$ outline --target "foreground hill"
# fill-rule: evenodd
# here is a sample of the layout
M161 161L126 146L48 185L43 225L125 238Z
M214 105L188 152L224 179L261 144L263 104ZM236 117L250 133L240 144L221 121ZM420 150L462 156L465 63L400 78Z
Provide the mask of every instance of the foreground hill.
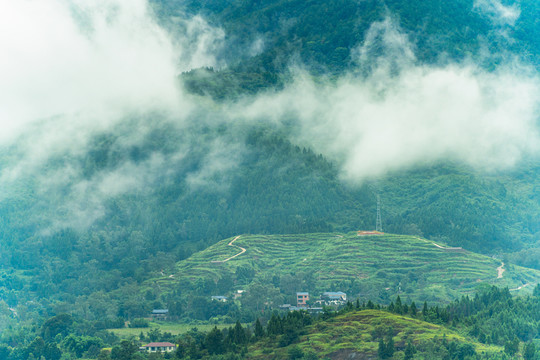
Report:
M304 335L299 337L298 343L280 348L276 342L271 340L258 342L250 348L248 359L266 359L285 358L296 351L306 354L314 353L318 355L313 358L330 359L378 359L380 340L387 341L391 336L396 352L404 353L408 343L415 347L416 358L431 358L435 355L455 355L459 352L469 356L475 352L479 354L494 354L502 351L502 347L482 344L471 338L461 335L445 326L437 325L420 320L375 309L348 312L326 320L316 322L306 328ZM453 347L453 352L446 349L443 343L448 347Z
M471 293L481 284L491 284L509 288L516 292L531 291L535 284L540 281L540 272L512 265L502 265L500 261L459 248L453 248L414 236L385 234L375 235L365 235L361 232L352 232L347 234L323 233L296 235L244 235L224 240L178 263L174 274L158 279L157 283L169 289L176 288L179 282L184 289L191 287L209 295L230 295L236 288L258 293L257 308L270 304L277 305L283 301L294 304L296 291L308 291L317 296L324 291L344 291L352 298L369 299L385 301L397 294L418 301L446 302L462 295ZM242 300L248 302L249 296Z

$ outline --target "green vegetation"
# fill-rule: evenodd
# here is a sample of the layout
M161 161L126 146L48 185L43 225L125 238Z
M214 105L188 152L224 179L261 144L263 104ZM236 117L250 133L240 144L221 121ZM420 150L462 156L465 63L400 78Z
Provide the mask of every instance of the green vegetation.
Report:
M173 278L165 277L148 281L164 290L182 288L184 294L216 294L232 296L235 289L248 290L240 300L242 306L258 310L272 308L284 302L295 303L295 292L308 290L314 297L326 291L345 291L349 297L385 301L398 294L417 301L448 302L464 294L472 294L480 285L493 284L514 289L526 284L520 291L531 294L534 285L540 281L540 272L515 266L501 267L505 270L498 279L501 261L467 251L413 236L386 234L382 235L360 236L355 232L346 234L326 233L295 235L245 235L224 240L178 263ZM236 254L240 255L223 262ZM241 254L241 247L247 250Z
M391 339L393 343L392 350L403 354L408 342L414 345L417 353L419 349L427 349L429 344L438 344L440 348L443 342L454 343L456 347L470 344L474 352L492 355L501 351L501 347L481 344L468 337L459 334L441 325L436 325L420 320L375 309L347 312L324 321L319 321L305 329L298 342L287 347L280 348L277 340L273 344L276 349L270 354L265 354L265 347L273 343L270 341L258 343L250 353L256 359L287 358L287 354L296 346L305 354L316 354L316 358L326 359L345 358L349 356L365 356L369 355L375 358L379 350L379 343ZM428 354L420 354L414 358L422 358Z
M43 356L47 360L57 360L61 358L116 359L215 359L339 359L353 357L376 359L409 359L452 360L511 359L516 358L537 359L536 345L531 341L539 336L540 327L540 296L513 297L507 289L489 287L471 297L464 297L445 306L428 306L426 302L419 310L413 303L403 302L399 296L387 306L366 302L347 303L339 312L327 308L321 315L311 315L305 311L270 312L255 321L251 327L237 323L228 327L214 326L203 332L193 328L178 335L161 332L156 328L146 334L120 339L107 332L97 331L90 324L67 315L60 315L49 319L38 328L27 331L26 340L11 334L2 334L4 344L9 342L10 346L0 345L0 354L7 360L25 360ZM139 345L157 341L177 343L177 350L168 354L154 354L136 353Z
M195 329L200 332L207 332L216 327L221 330L230 326L230 324L188 324L173 322L150 322L148 327L139 328L135 327L109 329L107 330L121 338L139 337L141 333L148 337L151 333L155 333L157 331L161 333L169 333L173 335L178 335L186 333Z
M0 208L0 359L20 360L74 358L107 359L100 349L111 346L113 359L130 358L136 341L175 340L192 352L191 357L230 356L309 358L313 341L323 356L339 356L357 351L372 357L446 358L446 353L470 355L471 346L480 357L502 351L509 357L537 358L539 272L518 265L540 270L540 166L537 159L525 160L517 170L483 174L460 164L448 162L426 164L359 184L343 184L336 162L290 141L295 131L294 118L284 126L238 123L215 114L193 113L194 120L180 130L155 113L151 132L140 131L147 123L135 117L107 133L96 133L81 152L50 158L39 175L51 183L62 177L71 179L47 192L32 174L2 188ZM195 69L178 77L187 91L209 106L280 87L290 81L289 65L299 63L315 77L330 80L350 72L369 72L369 65L357 68L354 51L361 46L372 23L392 16L415 47L418 65L473 60L492 70L510 53L538 69L540 65L539 6L536 0L520 0L521 14L513 28L497 23L474 7L474 0L430 1L378 0L153 1L157 13L165 23L181 11L202 13L228 33L221 59L231 65L223 69ZM266 337L271 310L284 303L294 303L295 291L309 291L313 296L328 290L344 291L352 298L389 305L399 293L404 302L448 304L460 316L443 318L440 313L427 318L375 309L365 309L299 324L291 314L288 338L278 330ZM136 190L80 198L78 193L123 169L122 165L151 163L154 157L168 164L168 173L150 177ZM123 328L125 321L141 324L155 308L168 308L171 319L185 323L149 324L150 328ZM381 194L384 230L395 235L358 237L355 230L374 228L376 195ZM508 287L513 294L534 296L522 299L491 293L497 300L472 299L473 293L490 285ZM0 149L0 169L10 168L20 154L16 148ZM261 327L246 334L225 324L251 322L260 317ZM226 160L220 150L231 146L238 157ZM378 322L396 330L377 337ZM228 295L226 304L209 299L211 295ZM245 51L261 39L260 50ZM247 251L227 262L222 261L239 253L242 247ZM238 234L244 234L231 246L227 246ZM247 290L234 300L235 290ZM434 246L463 247L464 251ZM502 260L505 272L498 277ZM355 329L366 328L367 335Z
M357 63L355 49L361 45L372 23L390 17L395 19L414 44L418 62L431 64L472 59L486 68L493 69L511 53L539 69L540 65L540 47L537 20L540 16L540 8L535 0L508 1L503 4L510 6L517 3L522 13L511 28L490 17L496 15L481 11L473 0L467 0L411 2L407 0L368 1L340 0L274 0L261 2L231 1L186 1L180 6L178 2L153 0L163 19L186 10L194 14L202 13L217 25L223 27L228 37L226 51L222 56L232 65L223 70L204 74L199 69L184 75L189 89L196 94L212 95L215 99L233 98L241 94L251 93L280 85L288 79L288 69L291 63L302 65L314 74L337 74L354 70ZM254 55L246 53L258 40L263 42L260 51ZM375 55L380 55L381 49L374 49Z

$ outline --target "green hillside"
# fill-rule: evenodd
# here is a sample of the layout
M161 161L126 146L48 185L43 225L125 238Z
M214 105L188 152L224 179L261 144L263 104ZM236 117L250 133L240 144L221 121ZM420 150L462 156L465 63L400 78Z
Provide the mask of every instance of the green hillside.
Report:
M503 267L502 277L498 278L501 261L458 248L453 248L414 236L402 235L359 235L355 232L345 234L325 233L297 235L245 235L224 240L178 263L174 275L153 280L166 289L176 288L179 282L184 289L191 287L205 290L208 294L230 295L234 289L257 291L262 301L275 306L281 301L294 302L295 291L307 291L317 294L327 291L344 291L352 298L369 299L384 301L398 294L417 301L447 302L463 294L469 294L483 284L490 284L513 289L529 284L514 292L529 292L540 279L540 272L512 265ZM230 284L228 290L223 284Z
M323 321L319 321L307 327L304 335L300 337L298 343L280 348L276 341L259 342L250 348L248 359L266 359L285 358L291 353L293 348L298 348L305 354L314 353L321 359L347 359L351 358L372 359L377 359L379 340L385 341L390 335L395 345L396 353L403 353L409 342L417 348L416 360L430 357L423 357L422 350L432 349L443 342L454 343L454 348L467 347L479 354L493 354L503 351L502 347L482 344L467 336L462 335L446 327L380 310L370 309L350 312ZM435 355L432 351L431 356Z

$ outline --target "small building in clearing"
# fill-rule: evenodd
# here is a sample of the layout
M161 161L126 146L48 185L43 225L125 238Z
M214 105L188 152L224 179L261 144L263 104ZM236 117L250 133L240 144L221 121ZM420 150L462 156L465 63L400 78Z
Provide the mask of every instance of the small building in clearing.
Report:
M211 296L211 299L216 301L223 302L227 302L228 298L224 296Z
M159 352L172 352L176 349L176 345L169 342L153 342L148 344L141 347L140 350L143 351L152 353Z
M154 309L152 312L151 317L156 320L165 320L167 319L169 314L169 310L167 309Z
M339 301L346 302L347 300L347 298L346 293L340 291L338 292L325 292L322 294L322 298L325 300L330 301Z

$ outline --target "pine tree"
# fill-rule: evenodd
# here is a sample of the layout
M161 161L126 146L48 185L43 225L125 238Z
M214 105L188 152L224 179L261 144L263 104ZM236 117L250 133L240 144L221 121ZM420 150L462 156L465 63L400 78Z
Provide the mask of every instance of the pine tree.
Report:
M221 331L216 326L206 335L204 343L205 347L211 355L212 354L219 354L223 353L223 336Z
M514 356L519 350L519 340L516 336L512 341L508 341L506 342L504 347L504 351L511 356Z
M428 312L428 306L426 301L425 300L423 307L422 314L424 317L425 318L427 316Z
M410 313L412 316L416 316L417 314L417 308L414 301L411 304L410 309Z
M403 312L403 308L401 299L399 295L398 295L396 299L396 302L394 308L394 312L398 314L402 314Z
M390 336L388 339L386 346L385 353L386 358L390 358L393 357L395 351L395 347L393 338Z
M235 344L242 345L247 343L247 336L245 331L238 319L233 330L233 340Z
M533 291L533 296L538 297L540 297L540 283L538 284L537 284Z
M406 350L405 348L404 355L404 360L409 360L413 359L415 352L416 354L416 349L415 347L409 339L407 343Z
M386 343L385 342L382 338L379 340L378 349L378 357L381 359L387 359L393 357L393 356L395 349L393 338L390 335Z
M526 344L523 355L525 360L534 360L536 357L536 350L535 346L533 342L528 342L530 343Z
M267 325L267 331L268 335L278 335L283 333L283 329L282 322L280 316L274 313L271 317Z
M378 349L378 355L379 359L385 359L386 350L386 346L382 338L379 340Z
M256 339L260 339L260 338L264 337L264 329L261 324L259 319L258 317L255 323L255 337Z

